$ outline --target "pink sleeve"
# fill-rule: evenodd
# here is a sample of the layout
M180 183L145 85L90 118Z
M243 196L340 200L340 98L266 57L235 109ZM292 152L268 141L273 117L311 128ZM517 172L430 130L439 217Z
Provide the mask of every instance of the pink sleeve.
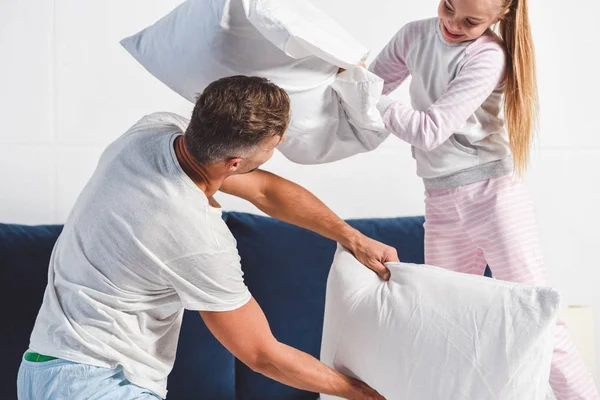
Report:
M382 102L384 108L380 107L386 127L399 138L420 149L427 151L431 151L446 141L454 132L465 124L467 120L484 102L500 84L504 80L505 62L505 54L500 46L489 46L481 49L470 57L460 70L455 78L451 81L443 95L425 111L418 111L403 103L390 101L385 95Z
M410 74L405 59L407 47L405 41L407 27L405 26L396 34L379 54L370 66L369 70L384 80L383 94L387 95L397 88Z

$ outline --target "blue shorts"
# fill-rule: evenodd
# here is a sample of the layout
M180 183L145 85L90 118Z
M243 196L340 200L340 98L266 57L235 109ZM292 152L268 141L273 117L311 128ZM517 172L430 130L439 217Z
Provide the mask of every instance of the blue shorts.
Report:
M59 359L43 362L34 362L23 359L19 369L17 381L18 400L60 400L97 399L116 400L127 399L156 400L161 398L151 391L133 384L126 379L121 368L112 369L93 366Z

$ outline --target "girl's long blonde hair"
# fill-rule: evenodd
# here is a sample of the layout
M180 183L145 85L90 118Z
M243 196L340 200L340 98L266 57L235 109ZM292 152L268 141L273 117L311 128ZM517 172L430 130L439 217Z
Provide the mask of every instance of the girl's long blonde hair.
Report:
M503 17L499 24L499 33L504 41L508 53L504 111L516 173L521 176L527 168L530 150L534 135L537 129L539 108L534 49L528 15L527 0L506 0L502 13Z

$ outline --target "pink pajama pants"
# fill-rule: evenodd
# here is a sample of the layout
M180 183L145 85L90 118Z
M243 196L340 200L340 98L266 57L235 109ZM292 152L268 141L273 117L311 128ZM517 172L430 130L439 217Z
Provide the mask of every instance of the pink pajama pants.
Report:
M496 279L525 283L538 286L548 286L548 280L544 266L532 202L523 184L510 176L482 181L457 188L426 191L425 236L425 263L460 272L482 275L487 263ZM550 383L557 400L588 400L600 398L592 378L564 324L558 321L550 378Z

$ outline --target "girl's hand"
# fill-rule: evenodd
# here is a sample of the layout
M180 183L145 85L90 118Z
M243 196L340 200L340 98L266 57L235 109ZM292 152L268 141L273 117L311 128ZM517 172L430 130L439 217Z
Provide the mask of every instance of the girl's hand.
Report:
M366 69L366 64L363 62L359 62L361 63L357 64L358 67L362 67ZM345 70L345 69L340 67L337 72L338 74L344 72Z

